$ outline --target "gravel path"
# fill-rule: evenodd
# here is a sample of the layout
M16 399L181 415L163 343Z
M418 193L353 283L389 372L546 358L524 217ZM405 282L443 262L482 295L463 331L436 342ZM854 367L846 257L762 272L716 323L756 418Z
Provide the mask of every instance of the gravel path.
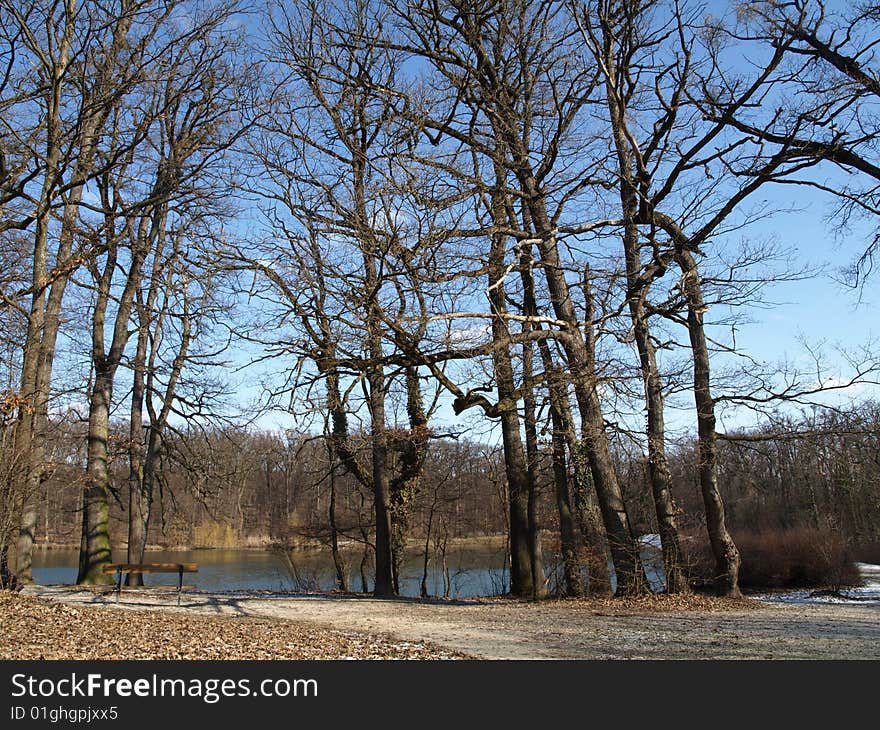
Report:
M661 596L625 601L566 600L535 603L504 599L448 601L386 600L350 596L241 593L212 594L195 592L183 594L183 606L177 608L173 594L145 591L126 593L117 607L112 597L76 589L56 587L28 587L26 593L69 604L99 606L116 612L135 610L161 611L178 615L281 619L322 629L380 635L403 645L427 643L447 650L486 659L687 659L692 658L715 659L880 659L880 603L823 603L801 604L766 603L753 600L731 601L695 597L686 600Z

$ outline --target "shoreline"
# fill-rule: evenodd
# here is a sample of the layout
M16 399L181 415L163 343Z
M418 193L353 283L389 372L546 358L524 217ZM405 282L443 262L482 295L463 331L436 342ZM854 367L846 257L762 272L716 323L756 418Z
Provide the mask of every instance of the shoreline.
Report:
M253 551L294 550L312 551L330 548L329 544L316 539L304 539L288 544L270 541L263 543L250 542L233 545L179 545L167 546L152 544L146 546L145 552L183 552L207 550L232 550ZM459 549L469 548L476 549L503 549L506 544L506 535L482 535L474 536L449 538L447 547ZM49 552L62 551L77 551L81 548L78 543L34 543L34 550ZM407 550L422 552L424 548L424 538L409 538L407 542ZM353 540L339 540L339 546L341 550L361 549L363 543ZM111 545L113 551L127 551L127 542Z

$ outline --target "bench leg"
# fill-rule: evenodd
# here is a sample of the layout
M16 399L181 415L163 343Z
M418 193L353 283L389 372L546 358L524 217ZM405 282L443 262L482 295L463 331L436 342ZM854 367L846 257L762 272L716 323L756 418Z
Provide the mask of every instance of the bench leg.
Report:
M179 579L178 582L178 586L177 605L180 606L181 600L182 587L183 575L183 567L181 566L178 571L178 575Z
M122 578L122 573L121 569L117 569L117 574L116 597L116 602L118 603L120 599Z

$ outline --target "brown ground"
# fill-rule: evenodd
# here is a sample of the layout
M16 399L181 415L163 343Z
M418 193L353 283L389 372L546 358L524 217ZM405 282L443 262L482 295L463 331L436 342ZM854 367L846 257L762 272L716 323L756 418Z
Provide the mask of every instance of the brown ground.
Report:
M227 616L207 616L197 612L170 612L163 610L145 610L135 613L107 606L71 605L67 603L0 591L0 659L408 659L456 658L454 654L420 642L393 641L387 637L371 634L321 629L309 624L274 619Z
M174 656L248 658L265 649L265 658L295 655L305 658L352 656L451 656L458 652L480 658L501 659L607 658L618 659L700 658L713 659L755 658L880 659L880 604L768 604L750 600L735 601L657 596L638 600L529 602L503 599L449 601L383 600L361 597L243 593L216 594L185 593L181 609L176 607L173 593L145 591L124 593L118 607L112 597L70 588L30 587L27 593L66 605L50 607L57 611L76 609L82 616L108 626L102 637L115 636L112 624L128 626L146 624L138 642L140 655L161 649L166 640L149 642L147 638L159 623L186 640L185 651ZM54 629L34 622L32 631L42 630L42 636L33 636L28 652L55 646L54 655L78 656L83 639L78 638L80 620L56 620ZM0 645L0 657L23 657L20 648ZM114 640L113 655L123 657L127 642ZM95 641L88 650L96 653L101 644ZM254 648L253 634L259 636L259 650Z

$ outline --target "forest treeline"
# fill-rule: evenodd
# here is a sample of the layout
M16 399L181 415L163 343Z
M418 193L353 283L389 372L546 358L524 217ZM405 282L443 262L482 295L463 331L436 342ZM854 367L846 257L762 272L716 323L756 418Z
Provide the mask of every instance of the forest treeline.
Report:
M340 474L331 482L332 463L325 438L306 434L253 431L230 427L209 432L179 433L169 440L157 478L158 490L147 542L154 547L330 546L333 533L328 517L331 500L335 500L335 526L338 539L372 554L372 495L352 475ZM722 494L730 507L728 517L733 533L762 533L806 529L818 535L836 533L854 550L880 543L880 507L875 486L880 478L880 403L868 402L850 412L822 411L760 429L740 432L720 444L718 467ZM506 535L506 485L503 449L468 440L441 440L430 448L411 509L410 540L444 546L452 539ZM58 420L53 427L50 451L55 455L37 501L41 543L56 547L78 545L83 481L86 467L85 428L76 420ZM695 479L696 444L686 441L671 448L669 458L681 529L694 542L705 529L699 486ZM613 453L637 536L657 533L656 515L646 485L649 474L644 454L626 450L617 439ZM551 444L545 439L539 445L538 512L546 543L560 560L561 548L553 482ZM112 483L125 485L127 464L124 426L116 425L117 447L110 452ZM111 533L124 543L127 520L125 495L117 492L111 506ZM359 458L367 459L369 436L359 434Z
M544 597L549 567L561 566L563 594L611 593L610 564L621 596L648 591L637 539L645 531L660 534L668 592L687 592L692 582L688 546L696 533L710 556L709 578L720 595L738 596L741 562L734 529L805 525L871 541L876 532L876 405L852 396L875 380L879 362L870 341L842 350L807 342L799 360L771 365L737 342L737 331L764 306L770 284L807 282L813 274L775 223L807 193L834 210L829 234L858 236L854 256L834 263L849 285L865 285L879 240L877 9L872 4L768 0L715 6L662 0L477 0L314 0L253 4L227 0L0 0L0 303L3 391L0 407L0 575L4 584L28 583L37 536L71 540L71 516L79 525L79 584L107 583L112 541L126 543L128 562L141 562L151 540L285 539L302 532L326 537L336 556L340 538L358 539L372 551L375 594L394 595L407 540L435 529L457 534L506 532L512 595ZM266 408L283 408L301 427L283 438L244 426L260 416L237 389L261 388ZM718 427L720 416L748 412L766 426L731 432ZM558 556L545 555L546 532L558 535Z

